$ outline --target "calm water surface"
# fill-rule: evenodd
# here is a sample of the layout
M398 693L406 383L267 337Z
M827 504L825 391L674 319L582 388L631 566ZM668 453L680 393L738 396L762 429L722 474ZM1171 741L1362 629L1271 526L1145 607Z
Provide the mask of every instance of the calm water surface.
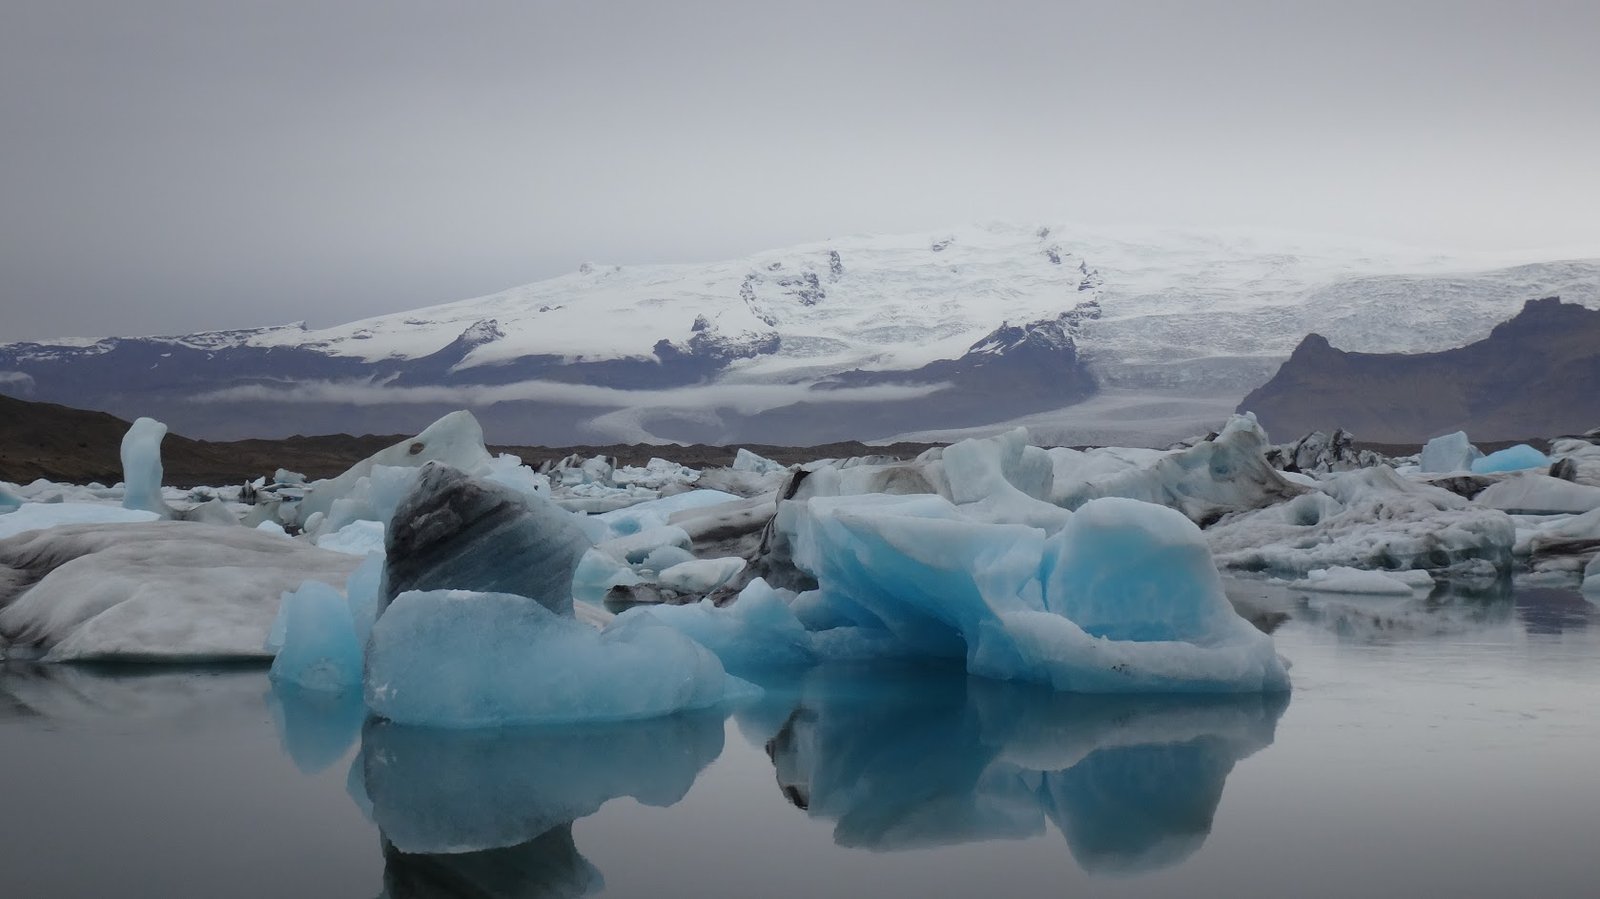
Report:
M1425 601L1301 595L1242 581L1230 588L1244 611L1270 628L1294 666L1291 696L1222 699L1073 697L987 682L942 669L830 669L766 680L767 698L735 712L614 726L485 733L439 732L363 721L361 705L273 691L261 669L157 671L11 667L0 672L0 888L6 896L745 896L1600 896L1600 610L1570 591L1530 588L1490 597L1441 596Z

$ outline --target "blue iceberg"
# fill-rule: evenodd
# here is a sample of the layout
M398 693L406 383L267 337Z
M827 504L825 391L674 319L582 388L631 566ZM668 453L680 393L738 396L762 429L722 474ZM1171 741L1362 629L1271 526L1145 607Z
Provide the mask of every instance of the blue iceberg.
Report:
M505 594L442 590L402 592L376 620L368 647L365 692L368 709L394 722L456 728L638 719L709 707L757 693L754 687L729 675L714 654L676 631L644 618L617 620L603 630L553 612L531 598Z
M759 661L840 660L890 656L961 660L969 672L997 679L1045 684L1061 691L1092 693L1206 693L1273 692L1288 690L1287 665L1276 653L1273 640L1233 612L1199 528L1178 511L1133 499L1103 498L1087 502L1053 535L1029 525L975 520L939 495L867 495L816 498L785 508L779 526L788 528L795 564L819 585L787 603L792 622L775 606L764 581L746 589L756 607L743 611L744 597L728 608L655 609L622 617L633 621L649 616L695 637L737 670Z
M1545 467L1551 465L1551 459L1546 454L1527 444L1518 444L1473 460L1470 464L1470 471L1481 474L1510 472Z

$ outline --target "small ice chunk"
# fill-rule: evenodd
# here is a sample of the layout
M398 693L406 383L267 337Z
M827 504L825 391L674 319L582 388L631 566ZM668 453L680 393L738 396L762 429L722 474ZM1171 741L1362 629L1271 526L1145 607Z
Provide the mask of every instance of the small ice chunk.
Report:
M321 692L340 692L358 687L362 681L362 649L357 637L349 604L342 593L329 585L316 581L308 581L297 590L283 595L279 613L281 626L275 623L273 632L282 634L282 643L268 674L274 680Z
M1130 469L1104 478L1064 487L1059 485L1054 492L1054 502L1072 509L1095 497L1122 497L1162 505L1179 511L1196 523L1207 526L1228 514L1273 506L1307 492L1306 486L1288 480L1266 461L1267 438L1252 414L1234 415L1217 436L1179 451L1157 457L1148 466Z
M662 572L678 564L695 561L696 557L690 552L675 545L660 546L648 554L641 563L641 567L653 571Z
M255 526L255 530L274 534L280 536L288 537L287 532L280 523L274 520L263 520Z
M611 539L597 545L598 549L618 560L630 564L642 564L645 559L662 547L672 546L688 552L692 546L692 541L687 532L676 526L664 525Z
M1583 513L1600 507L1600 487L1589 486L1530 472L1525 472L1508 477L1490 486L1475 497L1475 502L1479 505L1512 513L1539 514Z
M0 484L0 514L10 513L20 507L24 502L23 498L14 493L4 484Z
M1591 596L1600 595L1600 554L1589 561L1583 572L1582 592Z
M365 694L368 708L379 716L401 723L461 728L649 718L688 709L705 708L753 694L755 688L728 675L715 655L676 631L644 618L618 619L602 631L569 617L559 616L531 599L505 594L444 590L406 592L397 597L374 625L369 650Z
M1434 579L1424 571L1384 572L1340 566L1330 568L1310 570L1304 580L1292 584L1294 588L1323 592L1380 595L1411 596L1416 589L1432 589Z
M750 472L761 474L768 474L783 471L788 467L741 447L737 450L735 458L731 466L732 470Z
M1471 444L1467 435L1463 430L1432 438L1424 445L1420 460L1420 470L1425 473L1442 473L1472 470L1473 463L1482 457L1481 452Z
M696 559L679 563L660 572L656 581L662 586L682 593L697 594L709 593L730 582L744 570L746 564L743 559L735 557L712 559Z
M1491 453L1471 462L1470 470L1475 473L1494 473L1518 471L1549 466L1551 461L1547 455L1527 444L1519 444Z
M412 439L399 442L359 462L337 477L313 482L300 504L301 521L309 523L311 516L317 513L328 513L335 501L349 494L361 479L368 477L376 466L417 468L431 461L439 461L471 473L487 469L491 457L484 446L481 426L469 411L461 410L443 416Z
M716 490L696 489L671 496L637 503L624 508L595 515L594 520L605 523L610 532L608 537L626 536L666 525L675 514L738 502L742 499L735 495Z
M633 586L644 582L642 578L630 567L598 549L589 549L582 555L574 572L572 591L574 599L589 603L597 603L603 600L613 586Z
M717 655L729 671L745 671L808 666L819 658L813 648L813 636L800 622L787 603L794 595L771 587L761 578L751 582L731 605L719 608L709 600L677 606L668 605L640 606L622 612L618 620L645 617L662 623L684 634Z
M372 552L383 554L385 541L385 525L382 521L356 520L331 533L325 533L313 539L314 545L326 550L364 557Z
M122 505L126 509L153 512L162 517L171 517L171 511L162 495L163 466L160 451L160 445L168 430L165 424L149 417L140 417L134 421L122 439L120 453L124 476L124 493Z

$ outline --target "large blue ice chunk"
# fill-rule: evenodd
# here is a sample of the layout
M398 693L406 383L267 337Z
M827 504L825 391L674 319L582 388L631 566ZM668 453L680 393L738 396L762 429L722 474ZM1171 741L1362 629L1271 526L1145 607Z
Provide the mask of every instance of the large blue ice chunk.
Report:
M794 561L818 580L819 590L795 600L797 616L813 631L849 627L886 630L901 650L924 656L965 658L969 671L994 678L1036 682L1073 692L1245 692L1287 690L1287 672L1270 639L1232 612L1199 528L1177 511L1136 500L1105 498L1088 501L1054 537L1024 525L973 522L945 500L932 496L864 496L810 499L795 515Z
M1469 469L1475 473L1496 473L1517 471L1550 466L1551 460L1546 454L1527 444L1518 444L1511 447L1494 452L1472 461Z
M354 689L362 683L362 647L358 639L349 605L344 594L329 585L316 581L308 581L297 590L283 595L278 620L273 629L273 637L281 636L281 642L269 673L272 679L315 691L338 692Z
M375 622L368 648L365 696L370 711L395 722L457 728L647 718L689 709L704 708L747 695L755 688L728 675L714 654L675 631L643 617L617 621L601 631L572 618L559 616L532 599L506 594L443 590L406 592L397 597Z
M1042 571L1045 611L1002 612L998 626L981 635L969 668L975 672L1005 679L1041 682L1069 692L1270 692L1288 689L1287 671L1270 638L1237 614L1229 603L1200 529L1177 511L1133 500L1104 498L1087 503L1046 547Z

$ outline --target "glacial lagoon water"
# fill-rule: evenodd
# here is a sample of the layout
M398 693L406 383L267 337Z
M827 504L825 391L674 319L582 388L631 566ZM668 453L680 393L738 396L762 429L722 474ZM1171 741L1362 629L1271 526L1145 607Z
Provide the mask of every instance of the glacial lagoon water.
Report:
M1294 662L1292 695L1225 698L1062 696L929 668L833 668L764 679L766 698L736 711L599 727L453 733L364 721L360 704L272 689L259 668L164 670L10 666L0 672L0 880L6 897L63 896L765 896L1600 896L1600 609L1572 591L1540 588L1412 600L1304 594L1242 580L1229 593Z

